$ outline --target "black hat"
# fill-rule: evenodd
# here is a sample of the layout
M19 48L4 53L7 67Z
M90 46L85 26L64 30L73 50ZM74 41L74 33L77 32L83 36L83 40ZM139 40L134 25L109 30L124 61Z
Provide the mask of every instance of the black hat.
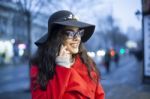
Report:
M81 42L86 42L92 35L94 31L95 27L95 25L89 24L84 22L78 21L74 14L72 12L64 10L60 10L62 11L58 11L51 15L48 21L48 33L46 34L34 43L38 46L44 44L48 39L48 37L52 35L51 32L52 28L56 25L69 26L78 27L80 29L84 29L84 33L85 32L81 39L83 41Z

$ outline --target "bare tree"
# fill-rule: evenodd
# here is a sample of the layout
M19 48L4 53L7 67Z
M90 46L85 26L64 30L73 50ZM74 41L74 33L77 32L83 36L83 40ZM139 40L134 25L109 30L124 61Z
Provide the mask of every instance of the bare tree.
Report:
M45 2L45 0L12 0L12 2L16 3L18 5L19 9L18 11L27 17L26 24L27 22L27 26L28 40L28 45L27 43L28 47L28 57L30 57L31 53L31 44L32 42L31 31L33 19L36 19L38 13L39 13L42 6Z
M49 11L46 13L50 13L49 14L56 11L61 10L68 10L76 14L80 19L80 20L92 23L95 23L93 24L97 23L97 19L101 18L102 14L101 12L103 11L101 10L104 5L103 1L105 0L91 0L93 1L89 0L58 0L60 1L54 0L47 0L48 3L45 3L44 7L43 12L46 11L44 12Z

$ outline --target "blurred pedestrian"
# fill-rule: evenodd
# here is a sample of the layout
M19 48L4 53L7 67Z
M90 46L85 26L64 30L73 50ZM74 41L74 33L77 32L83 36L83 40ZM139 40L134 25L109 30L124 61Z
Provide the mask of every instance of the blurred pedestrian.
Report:
M55 12L49 19L48 24L48 34L47 34L40 39L34 43L38 46L38 50L36 54L31 60L31 68L30 72L31 78L31 91L32 99L104 99L104 92L102 87L99 81L100 76L95 64L93 60L87 54L87 52L83 44L85 42L90 38L94 31L95 26L90 24L84 23L77 20L73 13L69 12L71 11L62 10L62 11Z
M14 56L13 57L13 61L14 65L18 64L19 62L19 50L18 46L19 42L17 39L13 44L13 52Z
M143 61L143 50L140 48L138 48L135 53L135 55L137 59L139 62Z
M119 54L115 49L114 60L115 63L117 68L119 65Z
M106 51L106 53L104 57L104 65L108 74L110 71L110 65L111 59L110 50Z

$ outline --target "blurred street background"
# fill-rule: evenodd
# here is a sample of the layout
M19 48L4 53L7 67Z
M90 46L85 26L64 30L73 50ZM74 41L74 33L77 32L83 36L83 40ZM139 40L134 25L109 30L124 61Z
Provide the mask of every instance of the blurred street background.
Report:
M85 0L0 0L0 99L31 99L30 89L29 64L29 58L33 55L37 48L34 44L34 42L47 32L47 22L49 17L53 12L64 9L65 10L69 10L76 14L79 18L82 22L83 21L97 25L96 26L95 32L89 41L85 43L88 53L95 61L100 72L102 77L101 82L104 88L106 96L106 99L150 99L150 46L148 42L150 41L150 0Z

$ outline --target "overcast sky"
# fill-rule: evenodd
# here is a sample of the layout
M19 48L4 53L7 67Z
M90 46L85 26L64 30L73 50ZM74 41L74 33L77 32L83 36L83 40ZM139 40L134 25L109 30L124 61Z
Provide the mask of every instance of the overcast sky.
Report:
M99 21L97 20L101 17L105 17L108 15L113 15L114 17L117 21L118 26L120 26L121 30L125 33L128 28L129 27L133 27L137 29L137 30L141 29L141 20L138 20L136 15L135 14L136 11L139 10L141 11L141 0L91 0L93 1L89 0L60 0L59 2L56 0L51 0L51 3L46 3L45 8L44 6L43 12L48 14L49 15L53 12L57 11L55 10L60 10L64 9L73 11L81 20L98 25ZM48 10L49 7L52 10ZM98 29L100 28L95 28ZM78 2L75 2L76 1Z
M129 27L131 26L137 28L135 29L140 29L141 27L141 20L138 20L136 16L135 17L135 12L138 10L142 11L141 10L141 0L112 0L113 2L113 12L112 12L115 18L119 19L119 21L120 27L124 30L122 31L126 31L128 27Z

